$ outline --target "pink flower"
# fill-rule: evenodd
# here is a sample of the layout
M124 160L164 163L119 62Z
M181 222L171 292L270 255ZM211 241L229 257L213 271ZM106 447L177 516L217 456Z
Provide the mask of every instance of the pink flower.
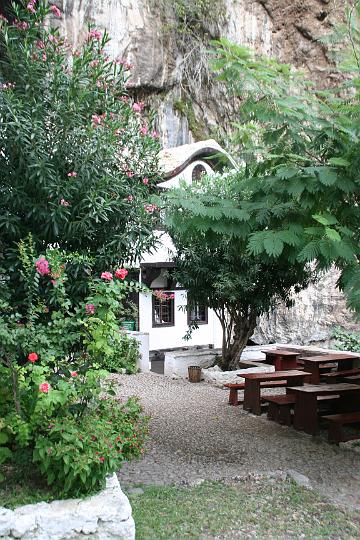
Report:
M99 460L100 462L104 462L105 460L105 458L101 456L100 455Z
M15 20L14 22L14 26L19 29L22 30L27 30L29 28L29 24L25 21L21 21Z
M71 377L77 377L78 375L79 374L75 371L71 371L70 373Z
M92 304L86 304L85 306L85 310L87 314L91 315L95 313L95 306Z
M147 125L145 125L141 127L140 130L140 134L144 136L148 134L148 129Z
M34 352L30 353L29 352L28 359L31 363L35 363L38 359L38 355Z
M102 37L102 33L99 30L93 29L89 32L88 39L95 39L99 41L100 41Z
M60 205L63 206L67 207L70 206L70 202L66 201L65 199L61 199L60 201Z
M45 47L45 45L43 41L41 40L37 40L36 43L36 47L39 49L44 49Z
M27 5L27 10L31 12L32 13L36 13L35 7L34 6L36 2L36 0L30 0Z
M44 52L42 55L42 60L45 61L47 60L47 56Z
M157 206L154 204L145 204L144 207L145 211L150 214L154 213L157 209Z
M46 257L42 257L38 259L35 264L37 272L41 275L46 275L50 274L49 262L44 258Z
M142 102L135 102L132 106L132 110L137 113L142 111L144 107L144 103Z
M56 280L53 280L52 278L51 283L54 287L56 284Z
M77 175L78 174L74 171L70 172L66 175L69 177L76 177Z
M101 120L102 120L100 116L95 114L91 116L92 120L93 126L97 126L101 124Z
M61 16L61 12L57 6L53 5L52 6L51 4L50 9L55 16L60 18Z
M58 44L56 43L58 43L58 39L55 35L51 34L48 35L48 40L52 43Z
M73 53L73 56L76 57L80 57L81 54L80 51L75 50Z
M121 96L120 99L122 102L127 103L129 99L129 97L127 96Z
M159 133L158 135L157 131L153 130L151 133L151 137L154 139L158 138L159 137Z
M89 65L93 68L98 66L99 64L99 60L95 59L96 60L92 60Z
M115 273L115 277L119 279L124 280L125 278L128 274L128 270L124 268L118 268Z
M130 178L134 176L134 172L130 171L128 171L127 170L126 175Z
M149 184L149 180L146 176L145 178L143 178L142 182L144 185L148 185Z
M110 281L113 279L113 276L111 272L106 271L101 274L101 278L105 280Z
M48 393L51 388L51 385L49 383L45 382L44 382L39 385L39 391L43 393Z
M4 15L0 14L0 20L6 22L8 22L8 20Z
M128 195L127 200L130 202L132 202L134 198L132 195Z

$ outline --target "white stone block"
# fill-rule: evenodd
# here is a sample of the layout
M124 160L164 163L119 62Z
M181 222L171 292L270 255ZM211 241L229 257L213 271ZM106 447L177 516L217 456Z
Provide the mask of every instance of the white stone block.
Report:
M128 331L127 334L131 337L135 338L137 340L139 347L140 358L138 362L138 368L140 372L150 372L149 348L149 334L141 332L133 331Z
M0 507L0 540L20 539L27 540L82 540L85 534L90 540L135 540L135 525L130 504L128 499L121 489L116 474L107 479L106 488L97 494L84 499L73 499L54 501L50 503L41 503L19 507L13 511Z

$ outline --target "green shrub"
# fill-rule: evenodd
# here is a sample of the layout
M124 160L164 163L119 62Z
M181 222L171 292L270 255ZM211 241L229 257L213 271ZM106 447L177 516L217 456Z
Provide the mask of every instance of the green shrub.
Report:
M343 350L347 351L360 352L360 333L355 333L349 332L340 327L336 327L332 334L332 338L336 340L335 347L336 349Z
M136 400L132 399L121 405L115 397L115 391L107 378L109 373L105 368L135 372L138 353L137 344L120 330L120 318L125 310L123 303L128 292L142 289L139 284L126 280L128 272L125 268L103 272L99 278L88 278L91 293L84 303L74 305L67 295L66 255L56 249L47 249L44 256L35 256L31 238L20 244L19 266L25 294L22 306L12 306L8 299L12 296L5 294L1 304L0 325L0 465L14 456L31 453L35 465L61 495L75 495L87 493L102 486L108 473L118 470L122 462L140 454L146 433L146 421ZM12 282L11 275L6 274L3 287L6 292Z

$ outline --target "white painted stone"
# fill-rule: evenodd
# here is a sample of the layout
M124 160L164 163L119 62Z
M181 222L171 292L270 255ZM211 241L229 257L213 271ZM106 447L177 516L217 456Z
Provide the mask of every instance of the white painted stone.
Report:
M210 366L214 363L216 354L218 354L218 351L213 349L204 349L198 350L194 349L190 349L185 351L170 351L165 353L164 366L164 375L173 378L188 378L188 366L198 366L202 368L206 368Z
M138 342L139 348L140 358L138 362L138 368L140 372L150 372L149 347L149 335L148 333L133 331L128 331L127 334L132 337Z
M203 376L205 381L218 387L223 387L224 384L233 383L242 383L245 379L241 376L242 374L253 373L270 372L274 371L274 366L268 365L264 366L254 367L249 368L236 370L232 371L223 371L217 366L211 367L207 369L202 369Z
M41 503L19 507L12 511L0 507L0 540L10 540L16 538L27 540L77 540L83 539L85 534L90 540L135 540L135 525L129 500L122 491L117 478L115 474L107 479L106 488L96 495L83 499L73 499L54 501L50 503Z

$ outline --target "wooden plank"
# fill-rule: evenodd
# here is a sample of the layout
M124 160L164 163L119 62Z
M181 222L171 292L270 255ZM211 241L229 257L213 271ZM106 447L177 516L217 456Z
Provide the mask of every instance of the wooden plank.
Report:
M289 370L287 371L264 372L258 373L252 373L237 375L242 377L246 380L256 380L261 382L264 381L268 381L281 379L285 379L299 377L305 377L311 374L309 373L298 370Z
M310 385L301 386L289 387L290 390L304 393L315 394L342 393L341 392L353 391L358 392L360 391L360 386L355 384L345 383L334 383L332 384Z
M278 349L273 349L269 350L262 350L261 352L267 355L268 356L282 356L284 357L289 356L293 357L294 356L300 356L300 353L296 352Z
M318 363L318 364L330 362L335 361L340 362L348 360L355 360L360 358L360 356L356 355L338 354L327 354L325 355L315 356L299 357L299 360L311 362L315 364Z

